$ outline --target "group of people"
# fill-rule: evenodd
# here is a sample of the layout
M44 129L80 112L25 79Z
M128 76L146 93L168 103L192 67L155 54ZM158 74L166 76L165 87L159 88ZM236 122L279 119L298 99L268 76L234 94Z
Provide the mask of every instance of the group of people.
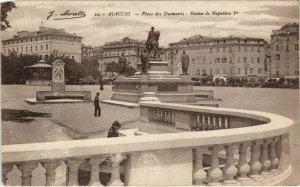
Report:
M114 121L108 131L107 138L115 137L119 137L118 129L122 128L121 127L121 125L118 121ZM94 116L96 117L100 117L101 115L101 109L99 101L99 97L100 93L97 93L94 100Z

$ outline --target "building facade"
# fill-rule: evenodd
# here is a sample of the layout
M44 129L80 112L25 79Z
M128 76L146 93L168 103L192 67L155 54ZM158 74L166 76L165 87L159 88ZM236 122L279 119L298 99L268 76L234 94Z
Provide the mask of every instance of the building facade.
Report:
M184 50L190 59L188 73L193 77L199 77L207 75L225 75L230 76L265 75L266 71L265 66L267 62L266 58L267 44L265 40L258 38L234 37L231 36L222 38L206 37L200 35L196 35L182 40L176 43L170 43L166 58L170 63L170 67L174 75L175 74L181 74L181 56Z
M142 51L146 49L145 43L146 42L137 40L131 39L128 37L124 37L122 40L118 41L111 42L107 42L103 47L103 56L101 62L104 66L109 63L114 62L118 63L118 60L122 53L124 53L124 55L127 60L128 66L131 66L136 69L137 65L140 61L140 55Z
M44 27L43 22L37 31L32 32L28 31L23 31L17 32L17 34L12 38L2 41L2 54L7 55L13 51L19 54L37 55L41 56L45 60L47 60L51 53L55 52L59 54L59 55L63 54L73 59L77 62L81 62L81 48L82 42L81 44L82 37L78 36L74 33L74 34L67 33L64 29L59 29Z
M299 75L299 44L298 46L299 40L299 24L294 23L290 23L285 25L278 30L274 30L272 31L271 40L271 74L274 75L280 76Z

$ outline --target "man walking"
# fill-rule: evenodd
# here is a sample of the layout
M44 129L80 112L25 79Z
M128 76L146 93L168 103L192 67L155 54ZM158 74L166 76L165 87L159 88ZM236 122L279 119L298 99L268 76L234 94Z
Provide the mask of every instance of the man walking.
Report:
M99 102L99 93L97 93L96 97L95 95L94 104L95 109L94 111L94 115L96 118L96 116L100 117L101 115L101 110Z

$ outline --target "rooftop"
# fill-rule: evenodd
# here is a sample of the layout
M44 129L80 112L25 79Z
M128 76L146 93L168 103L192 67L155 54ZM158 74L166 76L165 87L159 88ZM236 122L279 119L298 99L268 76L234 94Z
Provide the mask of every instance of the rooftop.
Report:
M195 35L187 38L184 38L178 42L172 43L169 44L173 45L171 44L185 43L189 42L193 43L197 42L214 41L231 40L259 40L264 41L264 39L260 38L254 38L242 36L231 36L233 35L226 37L217 37L205 36L199 35Z
M140 43L144 44L145 42L144 40L140 41L136 39L132 39L128 37L124 37L123 39L116 41L108 42L107 41L103 47L108 47L124 44L136 43Z
M61 29L53 28L48 27L40 26L38 31L18 31L16 36L15 34L14 37L3 41L7 41L17 39L21 39L33 37L42 36L56 35L57 36L65 36L69 37L82 38L82 37L76 35L76 33L71 34L71 33L66 32L65 29Z

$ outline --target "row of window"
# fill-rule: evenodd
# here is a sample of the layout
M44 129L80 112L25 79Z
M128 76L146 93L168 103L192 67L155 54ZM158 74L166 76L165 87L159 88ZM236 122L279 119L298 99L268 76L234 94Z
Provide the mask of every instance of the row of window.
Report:
M215 61L215 63L228 63L226 62L232 63L232 58L216 58ZM250 60L251 63L259 63L261 62L260 57L254 58L255 57L251 57ZM237 63L241 63L241 58L242 60L243 63L247 63L248 58L246 57L240 58L242 57L238 57L237 59ZM203 62L205 63L205 57ZM194 62L194 59L192 59L192 62Z
M31 52L35 50L36 51L40 50L38 51L48 50L49 46L48 48L48 44L44 45L43 47L43 45L37 46L31 46L21 47L11 48L7 49L8 54L9 53L14 51L19 52L29 52L29 51ZM6 53L6 49L4 47L3 51L4 49L4 53ZM44 47L45 45L45 49Z
M234 43L237 41L235 40L220 40L222 41L217 40L219 41L209 42L197 42L199 43L194 42L190 43L188 42L187 41L186 46L195 45L199 45L203 44L204 45L208 44L211 45L215 44L228 43ZM249 43L248 40L237 40L238 43ZM256 42L252 40L251 41L250 43L261 43L260 39L259 41L258 39ZM171 45L171 47L176 46L178 46L178 44L175 44ZM183 45L185 45L184 43Z
M261 52L261 47L257 46L259 47L250 46L252 47L243 46L245 47L238 46L237 49L238 52L242 51L242 48L244 52L255 52L255 51L259 53ZM217 52L217 53L220 52L233 52L233 48L235 47L219 47L215 48L215 50L214 52L214 48L210 48L209 51L210 49L210 53ZM179 50L175 50L175 53L178 54L179 52Z
M278 45L275 46L275 51L280 51L280 46ZM289 46L288 43L285 47L285 51L289 51ZM297 45L296 43L294 48L297 52L299 48L298 47L298 43ZM283 50L283 45L282 48ZM273 50L274 52L274 47Z
M275 42L273 41L278 42L286 40L287 41L294 40L294 36L288 36L282 37L284 36L273 36L272 38L271 36L271 41L273 42ZM300 39L299 38L298 34L297 36L296 34L296 40Z
M227 73L234 74L242 74L242 69L242 68L233 69L229 69L229 70L224 68L220 70L218 68L214 70L214 73L217 74L229 74ZM251 75L255 74L255 68L244 68L243 71L244 69L243 73L245 74L249 74ZM202 76L203 75L207 75L208 71L206 69L202 69L202 71L199 69L198 68L197 72L200 76L200 72L202 72ZM257 74L261 74L263 73L263 69L261 68L257 68L256 74L257 72ZM209 69L209 74L212 75L213 75L213 69Z
M42 37L37 37L22 39L17 39L9 41L3 42L3 45L15 44L22 43L32 42L37 41L48 40L48 39L52 40L56 40L72 42L74 41L77 42L81 42L81 39L80 38L76 38L60 36L48 36L50 37L46 36L47 37L40 36Z

